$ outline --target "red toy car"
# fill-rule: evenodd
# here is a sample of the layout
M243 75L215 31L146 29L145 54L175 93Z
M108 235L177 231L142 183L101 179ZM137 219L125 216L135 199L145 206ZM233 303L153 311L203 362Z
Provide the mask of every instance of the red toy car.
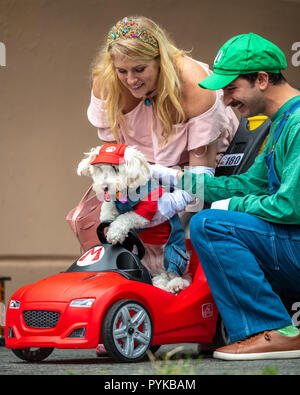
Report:
M176 296L151 285L150 275L140 262L143 256L143 245L133 231L123 246L112 246L106 243L104 232L104 226L98 228L98 235L102 244L90 249L65 272L22 288L15 293L9 303L6 319L6 346L22 359L36 361L46 358L54 348L95 348L100 343L104 343L108 353L117 361L132 362L142 359L149 347L153 351L163 344L188 343L210 343L213 339L217 347L229 343L229 339L219 315L197 256L188 240L187 244L188 250L192 251L191 261L192 271L195 272L193 283ZM238 129L225 155L217 166L215 176L238 174L245 172L251 165L258 154L269 132L271 121L267 120L254 131L249 129L249 120L242 118ZM286 299L286 305L292 316L294 299ZM133 253L133 244L137 248L138 254Z
M149 347L153 352L162 344L189 343L211 343L215 337L218 312L200 264L198 265L193 282L190 286L176 295L167 292L152 285L151 277L140 261L144 253L144 247L138 236L132 231L122 246L114 246L107 244L104 234L104 229L108 224L101 224L98 229L99 238L102 243L92 248L85 253L65 272L47 278L33 284L22 287L12 296L7 309L5 334L6 347L10 348L19 358L29 361L39 361L46 358L56 348L66 349L77 348L96 348L99 343L103 343L109 355L119 362L136 362L144 357ZM198 259L194 253L192 260ZM132 251L137 250L137 254Z

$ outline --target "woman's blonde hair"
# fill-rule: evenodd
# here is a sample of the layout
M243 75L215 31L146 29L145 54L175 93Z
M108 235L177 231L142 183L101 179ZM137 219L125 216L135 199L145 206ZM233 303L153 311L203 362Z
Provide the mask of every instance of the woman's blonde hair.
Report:
M184 112L180 103L181 91L181 84L177 64L177 60L184 55L184 51L177 49L167 36L163 29L159 27L156 23L146 17L137 16L135 17L126 17L134 22L146 30L156 41L158 45L154 46L149 43L137 38L122 38L115 40L108 40L95 59L92 70L92 78L97 81L100 97L105 99L109 123L116 141L120 142L118 127L119 124L126 128L125 120L122 114L122 109L125 103L125 88L120 81L117 75L113 62L114 56L120 55L135 60L147 60L160 59L160 70L157 85L157 91L155 107L156 114L161 122L163 130L162 135L162 144L166 143L171 133L174 122L177 124L183 122L185 118Z

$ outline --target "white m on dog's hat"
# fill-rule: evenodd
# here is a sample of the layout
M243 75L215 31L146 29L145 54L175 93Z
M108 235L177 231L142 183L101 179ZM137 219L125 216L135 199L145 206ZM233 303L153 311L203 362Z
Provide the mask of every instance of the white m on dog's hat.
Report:
M113 164L117 165L125 163L125 161L124 156L127 145L121 144L104 144L100 149L98 154L95 159L91 162L91 165L103 163Z

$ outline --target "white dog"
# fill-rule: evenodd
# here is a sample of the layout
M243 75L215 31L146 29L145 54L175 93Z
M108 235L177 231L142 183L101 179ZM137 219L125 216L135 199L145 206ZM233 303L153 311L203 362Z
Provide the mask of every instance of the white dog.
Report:
M176 198L176 192L168 193L151 180L151 169L143 154L133 147L120 144L105 144L105 145L93 148L79 164L77 171L78 175L89 175L93 180L93 188L99 200L104 201L101 208L100 222L112 220L106 235L107 241L112 244L122 243L131 229L143 229L139 234L145 245L146 253L142 262L147 268L153 277L153 285L157 286L172 293L176 293L190 285L191 281L188 275L182 276L186 271L188 263L188 257L185 250L185 239L184 232L177 214L172 215L176 212L182 211L190 201L183 201ZM171 219L166 213L162 214L159 208L166 202L172 201Z

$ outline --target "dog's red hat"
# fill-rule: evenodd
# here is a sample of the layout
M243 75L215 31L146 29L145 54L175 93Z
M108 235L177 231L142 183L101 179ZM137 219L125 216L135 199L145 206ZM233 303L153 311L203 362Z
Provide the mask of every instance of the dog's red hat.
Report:
M104 144L100 149L98 154L95 159L91 162L91 165L103 163L115 164L116 165L125 163L124 155L127 145L121 144Z

